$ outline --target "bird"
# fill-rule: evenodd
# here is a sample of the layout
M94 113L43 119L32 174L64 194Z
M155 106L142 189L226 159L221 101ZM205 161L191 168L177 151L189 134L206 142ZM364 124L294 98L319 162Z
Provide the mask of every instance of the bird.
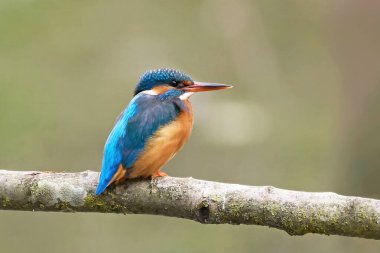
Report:
M167 174L161 171L164 165L175 156L187 141L192 131L194 118L191 104L189 98L195 93L199 92L220 90L232 88L231 85L193 81L189 75L174 69L164 68L147 71L141 77L134 90L134 96L124 111L119 115L113 128L107 139L104 148L102 164L96 195L102 194L109 185L120 183L127 179L142 178L152 178L167 176Z

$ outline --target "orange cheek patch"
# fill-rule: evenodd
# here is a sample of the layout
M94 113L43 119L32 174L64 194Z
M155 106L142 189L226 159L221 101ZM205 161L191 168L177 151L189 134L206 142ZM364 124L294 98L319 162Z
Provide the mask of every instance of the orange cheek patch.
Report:
M187 80L188 81L184 81L182 82L184 86L189 86L195 84L191 81Z
M158 94L162 94L168 91L169 90L173 89L174 88L169 86L163 85L162 86L158 86L153 88L152 90Z

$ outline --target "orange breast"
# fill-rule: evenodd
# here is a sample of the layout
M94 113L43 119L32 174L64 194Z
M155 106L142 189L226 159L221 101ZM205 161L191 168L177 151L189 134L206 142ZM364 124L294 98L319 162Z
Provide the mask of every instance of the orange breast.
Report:
M168 161L174 157L177 152L181 149L188 139L191 133L193 125L193 119L192 108L190 102L186 101L185 102L190 111L182 111L176 120L158 130L155 135L151 137L147 144L145 151L140 155L127 177L130 178L145 177L149 177L153 175L163 167Z

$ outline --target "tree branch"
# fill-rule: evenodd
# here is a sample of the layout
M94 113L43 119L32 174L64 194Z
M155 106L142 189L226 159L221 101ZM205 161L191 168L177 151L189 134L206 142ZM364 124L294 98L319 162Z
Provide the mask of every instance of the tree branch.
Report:
M123 184L113 187L100 196L93 195L97 184L98 173L90 171L75 173L24 172L0 170L0 210L87 212L152 214L184 218L208 224L253 224L274 227L285 231L291 235L302 235L307 233L332 234L376 239L380 239L380 200L356 197L347 197L332 193L317 193L301 192L278 189L270 186L257 187L197 180L192 178L184 178L166 177L153 180L130 180Z

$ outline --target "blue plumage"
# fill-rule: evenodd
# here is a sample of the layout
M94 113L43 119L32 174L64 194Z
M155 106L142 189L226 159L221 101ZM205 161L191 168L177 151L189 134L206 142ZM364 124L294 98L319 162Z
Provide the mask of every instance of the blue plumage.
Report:
M156 86L165 84L169 84L169 85L182 82L185 81L192 81L191 77L184 73L176 70L174 69L157 69L155 70L147 71L141 76L140 81L137 85L135 91L135 95L142 91L147 90L149 90Z
M125 178L165 176L160 170L182 147L190 135L193 123L193 117L190 102L186 100L194 93L198 92L231 88L227 85L195 82L186 74L172 69L159 69L150 71L142 75L135 89L134 97L128 106L119 117L105 144L101 174L96 192L98 196L113 182L118 182Z
M177 98L184 92L172 90L158 96L153 96L141 93L136 96L119 118L109 136L105 145L102 170L96 194L100 194L105 190L121 163L127 170L133 166L148 140L158 129L176 119L181 110L186 110L184 102Z

